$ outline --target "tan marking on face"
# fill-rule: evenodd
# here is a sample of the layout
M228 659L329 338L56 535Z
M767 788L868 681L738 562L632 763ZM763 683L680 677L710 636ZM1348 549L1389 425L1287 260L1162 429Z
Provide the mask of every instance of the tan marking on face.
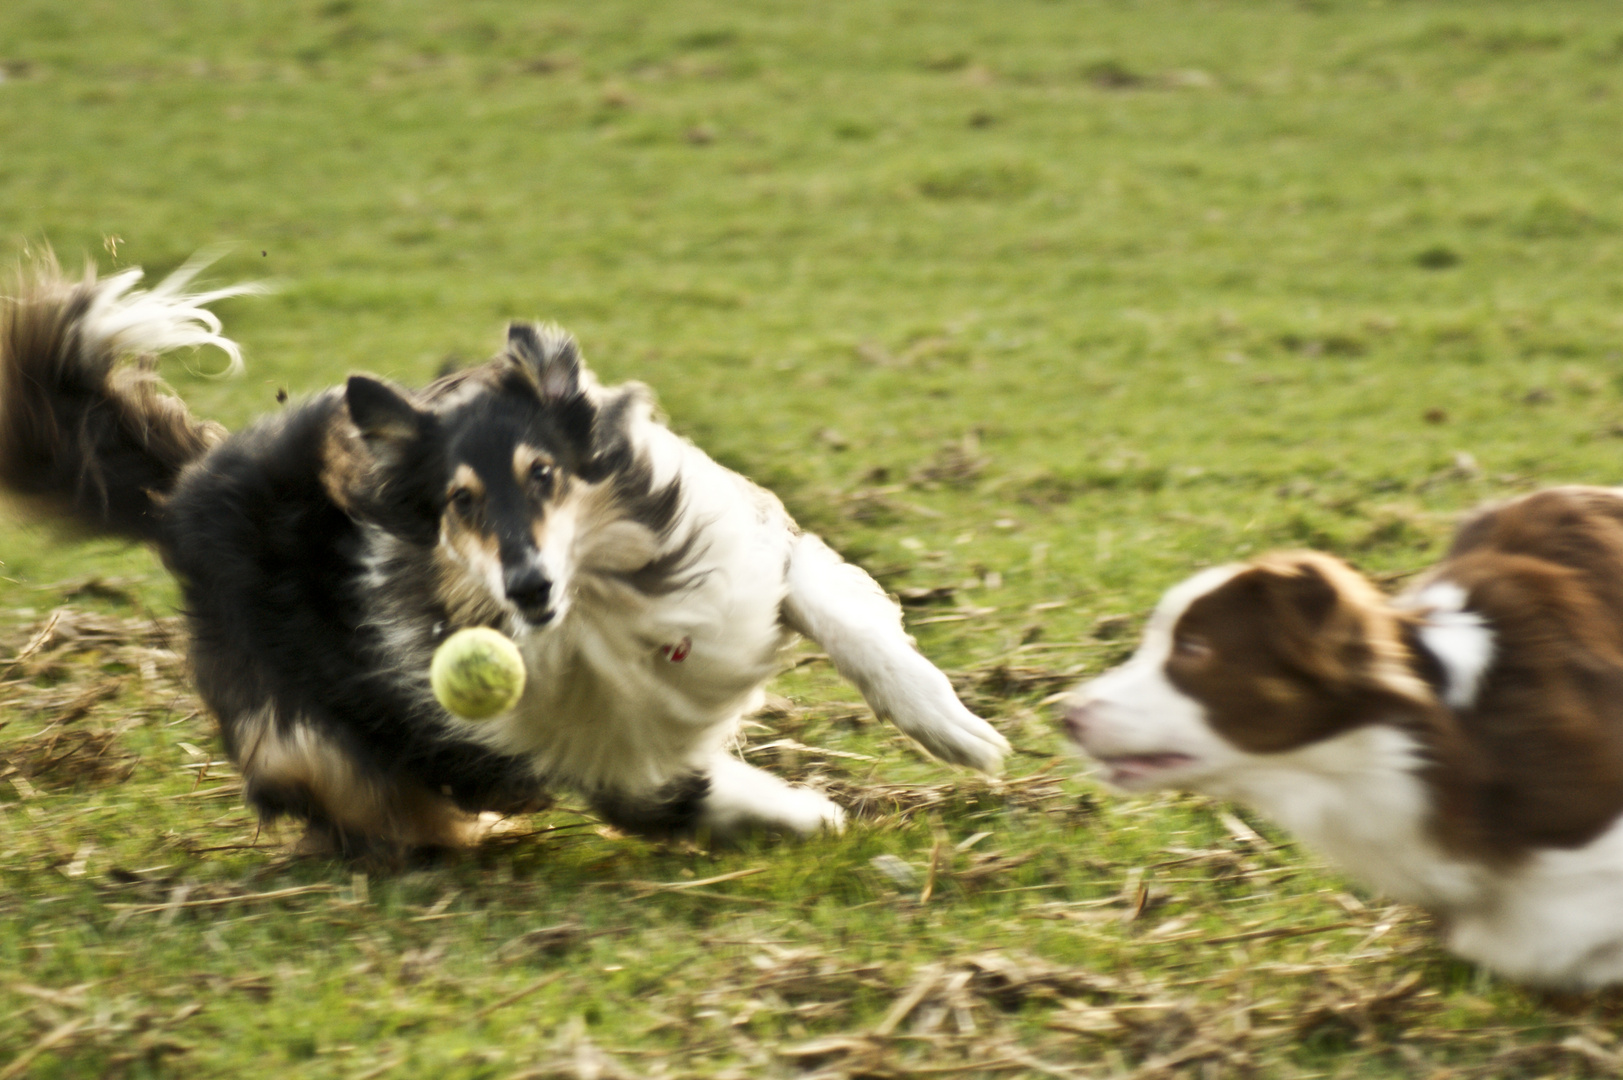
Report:
M504 576L497 539L470 525L457 514L448 512L442 520L439 544L434 551L436 596L446 611L451 625L455 627L487 623L505 612Z
M544 572L552 582L554 611L560 615L570 603L576 579L576 541L579 534L579 493L582 487L566 476L560 476L542 516L532 521L531 532Z
M531 484L531 470L538 464L555 470L556 462L553 456L543 449L522 443L515 446L513 456L513 471L516 482L523 488ZM556 481L556 472L553 477Z
M436 554L435 596L446 613L449 625L454 628L478 625L489 625L501 619L507 611L504 601L492 593L485 576L473 572L459 560L447 557L442 547Z
M446 494L448 499L462 491L467 491L476 499L482 499L486 491L483 481L472 467L466 464L461 464L456 469L451 480L447 486Z
M435 593L454 627L487 622L504 612L504 577L497 539L480 528L479 508L486 491L483 481L470 465L460 464L447 486L447 508L442 518L439 541L435 551ZM473 501L473 512L459 512L451 501L464 491Z
M569 542L564 539L573 536L573 529L568 524L578 512L578 490L572 479L556 469L556 460L547 450L527 444L520 444L514 447L513 460L514 477L521 488L543 495L545 502L544 510L531 522L531 537L550 572L558 572L568 557ZM532 471L538 464L552 470L548 478L548 486L542 491L537 491L537 480L532 478Z

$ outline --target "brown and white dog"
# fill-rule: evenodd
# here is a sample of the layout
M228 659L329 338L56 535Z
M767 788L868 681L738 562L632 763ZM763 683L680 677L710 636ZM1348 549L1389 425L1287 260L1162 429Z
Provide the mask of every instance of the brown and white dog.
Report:
M1321 553L1289 552L1202 572L1166 593L1130 661L1079 688L1067 702L1065 722L1073 739L1104 766L1106 781L1128 792L1174 786L1248 804L1282 824L1356 878L1438 916L1452 950L1510 978L1549 987L1588 988L1623 981L1623 490L1562 486L1486 508L1463 523L1445 560L1407 592L1390 600L1345 564Z

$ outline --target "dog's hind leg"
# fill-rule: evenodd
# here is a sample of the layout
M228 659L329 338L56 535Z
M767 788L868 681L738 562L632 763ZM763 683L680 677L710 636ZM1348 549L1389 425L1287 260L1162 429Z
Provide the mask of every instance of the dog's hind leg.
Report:
M281 724L268 706L253 713L234 717L231 723L246 802L268 823L286 815L304 821L309 828L304 850L352 856L398 853L416 849L461 847L477 838L480 828L477 815L459 809L452 799L414 780L368 767L328 736L302 720Z
M838 831L843 827L844 813L837 805L813 790L794 786L724 753L716 755L706 769L687 774L650 793L632 794L604 789L587 795L594 810L607 822L629 832L656 837L701 834L720 840L752 831L779 831L808 835L824 829Z
M701 806L698 825L716 839L756 830L790 832L807 836L823 830L838 832L844 828L844 812L840 807L819 793L808 788L795 786L726 754L721 754L714 759L709 772L709 790Z
M938 758L989 772L997 771L1009 746L1003 736L961 704L945 675L915 650L902 625L899 608L867 573L845 561L818 538L805 534L796 539L789 563L783 618L788 626L820 644L843 676L855 684L878 716L889 719Z

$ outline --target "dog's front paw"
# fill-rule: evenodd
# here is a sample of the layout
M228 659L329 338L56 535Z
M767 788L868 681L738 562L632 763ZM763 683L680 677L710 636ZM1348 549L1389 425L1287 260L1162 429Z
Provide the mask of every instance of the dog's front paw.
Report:
M897 726L923 745L934 757L950 763L967 766L987 774L995 774L1001 770L1003 757L1012 750L1007 740L988 723L965 708L954 698L950 704L944 702L931 711L919 710L913 715L902 715L900 709L892 718Z

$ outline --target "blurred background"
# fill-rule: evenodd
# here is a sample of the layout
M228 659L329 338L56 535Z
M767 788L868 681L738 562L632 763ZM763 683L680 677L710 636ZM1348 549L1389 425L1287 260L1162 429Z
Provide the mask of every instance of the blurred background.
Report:
M1623 197L1616 166L1623 23L1608 3L1081 2L776 4L254 3L73 4L12 0L0 14L0 241L17 254L50 244L64 261L165 271L199 250L224 251L215 277L268 279L279 293L222 308L251 359L245 379L206 381L177 364L169 375L198 409L233 425L357 368L420 382L447 360L488 356L509 317L556 319L575 332L603 377L647 380L679 428L780 493L848 550L882 549L896 517L932 549L968 530L993 536L975 558L1013 583L1033 545L997 542L996 520L1031 518L1064 592L1132 589L1140 560L1167 557L1163 573L1258 542L1354 542L1368 534L1279 487L1330 487L1329 502L1358 504L1441 470L1587 475L1616 457ZM1121 530L1123 507L1170 490L1207 525ZM7 533L13 574L38 582L64 566ZM909 494L952 520L890 506L887 488L935 469L942 481ZM1426 524L1378 520L1410 544Z

